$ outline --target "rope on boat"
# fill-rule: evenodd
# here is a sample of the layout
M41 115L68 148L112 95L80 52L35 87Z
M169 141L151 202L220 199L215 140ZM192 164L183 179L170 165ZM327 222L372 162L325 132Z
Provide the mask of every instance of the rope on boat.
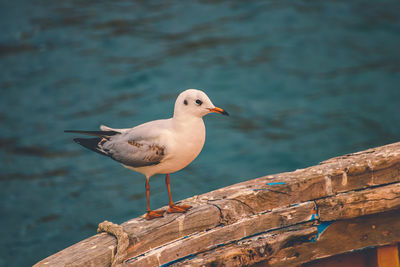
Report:
M117 239L117 248L116 253L112 255L111 262L111 267L118 267L122 266L122 264L127 254L127 249L129 245L129 239L128 235L124 230L122 226L113 223L108 221L103 221L105 222L100 223L97 230L98 233L105 232L113 236Z

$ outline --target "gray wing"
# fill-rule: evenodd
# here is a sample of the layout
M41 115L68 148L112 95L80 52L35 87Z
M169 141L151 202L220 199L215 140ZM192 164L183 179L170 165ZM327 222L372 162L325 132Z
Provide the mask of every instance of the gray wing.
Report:
M141 167L154 165L159 164L166 155L165 147L161 145L151 141L141 139L134 140L126 135L120 135L109 139L109 140L104 139L99 143L99 147L103 150L102 151L115 160L125 165L133 167Z

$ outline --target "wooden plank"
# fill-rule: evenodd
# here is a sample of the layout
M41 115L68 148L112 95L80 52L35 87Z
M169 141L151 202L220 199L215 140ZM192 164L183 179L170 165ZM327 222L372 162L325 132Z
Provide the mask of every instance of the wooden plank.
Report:
M324 259L310 263L303 264L302 267L371 267L364 253L360 252L354 252L347 254L343 254L328 258L329 259Z
M222 226L187 237L154 249L149 253L128 259L129 266L156 266L166 264L179 258L187 257L211 248L222 246L222 245L264 232L267 229L280 229L289 226L314 220L312 215L315 208L314 202L309 202L293 207L277 209L267 213L254 215L236 222L227 226Z
M318 233L318 229L310 223L305 223L298 225L289 227L285 229L280 229L258 235L237 241L215 249L206 251L202 253L195 255L181 261L173 262L166 266L248 266L257 263L261 263L261 266L269 266L267 262L262 262L282 249L303 242L307 242Z
M328 160L319 165L299 170L293 172L271 175L248 181L231 186L208 193L206 199L236 199L244 203L256 213L266 211L276 207L290 205L321 198L333 195L338 193L361 189L400 181L400 143L394 144Z
M122 224L126 232L130 233L130 246L128 249L128 257L131 257L139 255L148 250L194 233L214 228L221 224L220 210L216 206L207 204L199 206L192 203L194 207L193 210L189 211L186 215L182 214L172 214L165 217L160 220L155 220L147 221L143 218L139 219L131 220L126 223Z
M354 191L340 194L330 197L317 200L316 201L319 213L319 217L321 221L328 221L353 218L365 215L383 212L400 208L400 182L379 187L371 188L359 191Z
M131 252L128 256L137 255L145 251L158 246L178 237L182 237L192 232L213 228L220 224L220 212L218 208L212 205L203 205L194 209L185 216L180 214L172 214L158 220L147 221L142 217L131 220L122 224L122 226L129 235L131 245L127 250ZM111 262L111 258L116 248L116 242L115 238L105 233L101 233L82 241L59 252L37 263L33 266L109 266Z
M377 248L377 257L378 267L398 267L400 266L399 261L399 249L397 244L395 245L385 246Z
M377 215L371 215L349 220L337 221L330 224L327 228L307 225L297 225L298 230L277 231L255 236L232 243L204 253L199 254L195 257L174 263L172 266L238 266L258 264L257 266L296 266L313 260L326 258L334 255L341 254L351 251L355 251L376 246L381 246L400 241L400 210L394 211ZM310 240L315 234L316 232L318 238Z
M253 231L270 231L273 225L268 223L262 224L257 224L257 220L247 225L249 218L258 218L262 221L263 215L278 209L282 210L292 207L301 206L310 201L317 203L321 220L330 220L350 218L367 214L380 212L398 207L398 187L392 185L400 182L400 142L389 145L331 159L318 165L303 169L259 178L230 186L181 201L194 207L186 214L168 214L163 218L146 222L142 217L134 219L122 224L130 239L130 246L127 253L130 259L144 255L150 255L154 248L162 247L170 243L180 242L188 236L201 235L208 231L212 231L215 235L204 235L203 240L209 240L210 244L203 243L205 247L210 247L212 243L225 242L230 238L231 243L241 236L235 231L222 234L229 228L245 229L247 233ZM94 236L55 254L39 262L34 266L108 266L116 245L114 238L106 234L100 234ZM295 221L288 218L282 218L281 225L289 225ZM347 199L353 194L366 199ZM385 190L384 194L374 194L381 188ZM329 210L335 208L332 216ZM365 208L356 205L363 203ZM165 256L168 261L170 256Z

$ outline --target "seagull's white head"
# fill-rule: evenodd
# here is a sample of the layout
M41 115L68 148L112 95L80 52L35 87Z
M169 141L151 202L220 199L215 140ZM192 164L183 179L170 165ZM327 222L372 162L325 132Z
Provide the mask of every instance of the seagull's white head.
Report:
M228 115L228 113L224 110L215 106L204 92L200 90L194 89L187 89L180 94L177 99L175 103L174 114L174 118L191 116L192 117L198 117L200 118L208 114L213 112L218 113L224 115Z

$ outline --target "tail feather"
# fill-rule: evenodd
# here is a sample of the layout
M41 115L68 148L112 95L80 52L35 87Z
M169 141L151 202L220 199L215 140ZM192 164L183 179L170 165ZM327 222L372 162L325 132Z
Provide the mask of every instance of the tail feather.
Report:
M103 155L108 156L110 156L98 146L101 141L104 138L98 137L96 138L74 138L73 140L77 143L88 149Z

